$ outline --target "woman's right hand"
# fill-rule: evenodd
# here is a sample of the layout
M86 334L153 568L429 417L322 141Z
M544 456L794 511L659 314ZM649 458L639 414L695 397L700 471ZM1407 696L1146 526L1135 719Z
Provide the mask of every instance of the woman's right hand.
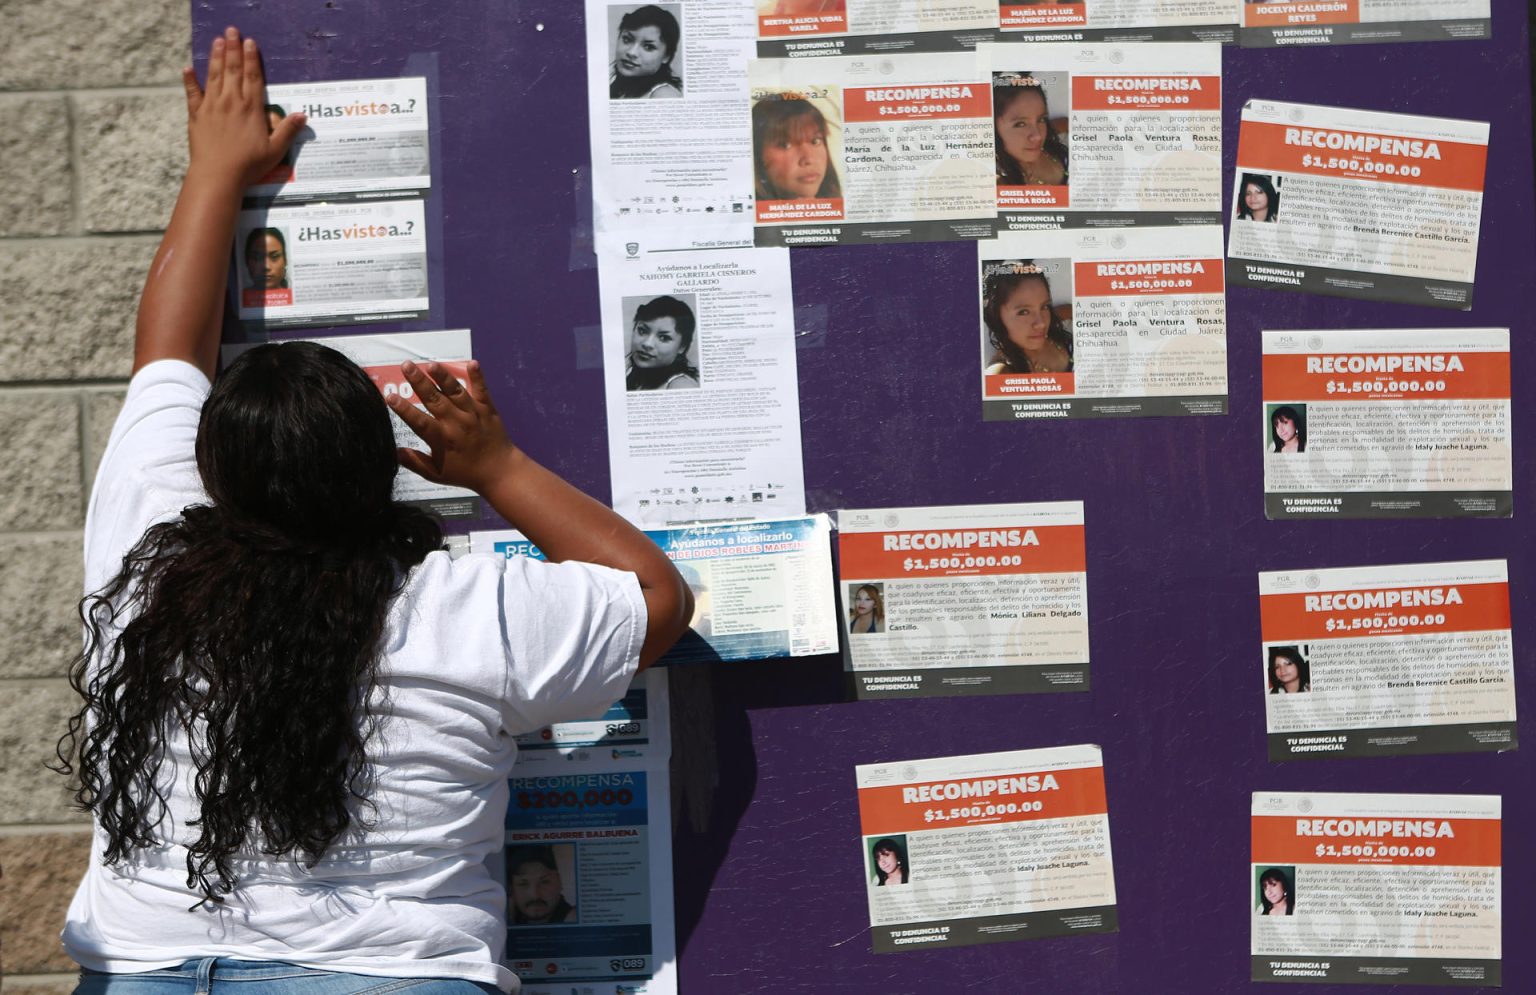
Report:
M407 448L398 449L400 465L434 483L464 487L483 494L492 483L513 470L522 453L512 443L493 404L479 362L468 363L468 387L462 385L448 368L434 361L422 367L408 361L400 369L426 410L397 395L386 396L386 403L431 449L430 454Z
M254 39L243 39L237 29L231 26L211 43L205 88L199 86L193 68L183 69L183 82L187 100L190 155L189 175L237 179L242 188L253 184L280 162L307 119L302 113L289 114L269 132L266 104L265 79L259 52Z

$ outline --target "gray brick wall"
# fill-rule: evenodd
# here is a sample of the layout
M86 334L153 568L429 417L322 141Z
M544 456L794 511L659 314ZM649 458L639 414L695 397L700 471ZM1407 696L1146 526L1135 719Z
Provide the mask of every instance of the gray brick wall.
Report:
M179 71L189 60L190 5L184 0L0 0L0 274L0 417L7 426L8 444L0 454L0 630L0 936L0 969L6 989L43 995L72 988L71 965L57 943L65 908L86 860L89 822L70 806L68 785L45 768L74 700L63 675L81 642L76 610L81 584L80 543L86 496L129 370L135 305L145 271L175 198L185 163L185 127Z

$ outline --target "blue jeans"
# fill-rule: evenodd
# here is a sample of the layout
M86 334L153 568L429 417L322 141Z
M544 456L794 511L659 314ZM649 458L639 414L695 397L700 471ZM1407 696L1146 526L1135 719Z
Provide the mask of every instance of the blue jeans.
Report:
M501 995L496 985L460 979L428 978L393 978L329 972L272 961L245 961L227 958L207 958L187 961L177 967L130 974L114 974L83 970L74 995L283 995L387 995L398 992L404 995Z

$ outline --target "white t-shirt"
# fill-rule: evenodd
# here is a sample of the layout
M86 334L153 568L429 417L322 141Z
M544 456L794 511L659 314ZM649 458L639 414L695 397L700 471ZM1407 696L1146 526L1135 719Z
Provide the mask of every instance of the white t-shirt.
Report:
M69 908L62 939L70 955L87 969L137 973L213 956L282 961L321 969L380 976L468 978L516 992L519 981L501 962L506 933L505 884L488 873L484 860L503 845L508 783L516 753L512 736L599 712L623 695L635 673L646 626L646 609L635 576L600 566L471 555L455 560L435 551L413 570L389 614L377 679L389 702L379 737L369 747L376 770L369 829L338 840L315 868L253 854L234 863L241 884L218 909L189 909L202 895L187 886L185 843L196 837L185 823L197 814L184 736L171 741L162 775L171 787L170 812L158 835L173 842L108 868L100 862L105 837L97 827L90 865ZM133 378L95 482L85 529L85 590L98 590L117 574L123 557L151 524L176 518L187 505L206 503L192 451L209 380L188 363L164 361L148 365Z

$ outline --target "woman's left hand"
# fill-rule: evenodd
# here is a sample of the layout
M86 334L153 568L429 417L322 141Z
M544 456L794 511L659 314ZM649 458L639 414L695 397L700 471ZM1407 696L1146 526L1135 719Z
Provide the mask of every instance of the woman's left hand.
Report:
M190 155L189 177L200 175L221 179L236 178L242 188L256 182L280 162L307 119L302 113L289 114L269 132L264 74L257 45L253 39L243 39L236 28L230 27L211 43L206 86L199 87L193 68L183 69L183 82L187 100Z

